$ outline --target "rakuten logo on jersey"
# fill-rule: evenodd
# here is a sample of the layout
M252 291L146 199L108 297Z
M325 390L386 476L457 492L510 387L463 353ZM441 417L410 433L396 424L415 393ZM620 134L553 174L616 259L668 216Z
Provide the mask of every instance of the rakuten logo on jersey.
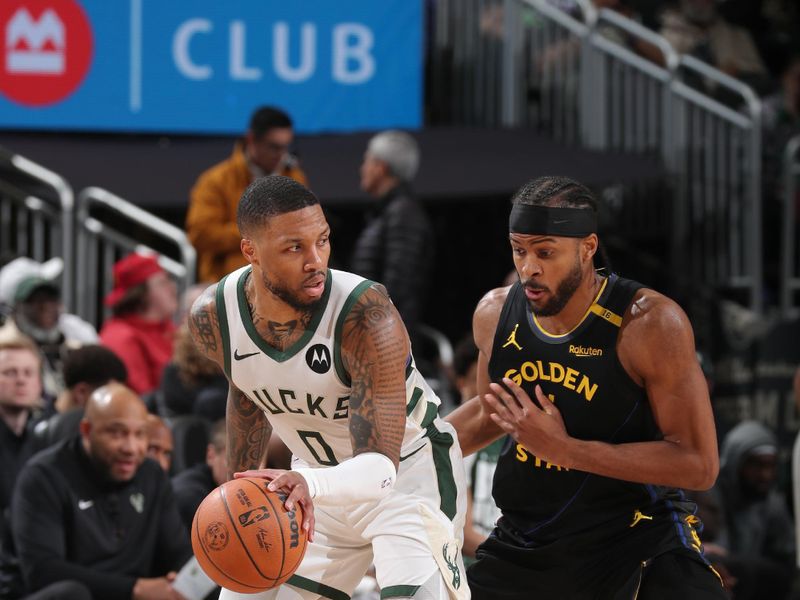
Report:
M2 57L0 61L0 92L10 100L28 106L42 106L56 103L66 98L78 88L88 72L93 52L93 43L91 27L85 12L75 0L3 0L0 4L0 32L2 36Z

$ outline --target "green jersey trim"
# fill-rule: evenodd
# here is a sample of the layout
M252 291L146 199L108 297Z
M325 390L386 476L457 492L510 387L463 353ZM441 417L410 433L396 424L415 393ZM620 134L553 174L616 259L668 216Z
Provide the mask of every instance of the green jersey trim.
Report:
M231 379L231 373L230 364L231 356L230 341L228 325L227 310L225 302L224 290L228 275L225 275L219 282L215 291L215 298L216 308L219 324L219 329L222 341L224 362L223 368L225 373L229 380Z
M415 387L412 393L411 398L407 406L406 411L407 416L409 417L416 407L418 403L424 392L419 387Z
M249 337L266 355L278 362L284 362L294 356L308 343L315 333L327 306L332 284L332 273L328 270L323 294L308 327L300 338L291 346L284 351L279 351L268 344L259 334L252 320L244 289L247 276L252 272L252 268L248 268L241 274L237 283L237 295L240 318Z
M427 428L427 436L430 440L440 499L440 509L452 522L457 512L457 488L454 477L452 463L449 452L454 442L453 437L449 432L440 432L432 422Z
M413 597L414 595L421 586L417 585L397 585L393 586L389 586L381 589L380 596L381 599L404 597Z
M344 592L324 584L295 574L286 583L298 588L318 594L331 600L350 600L350 596Z
M368 288L376 282L369 280L364 280L355 287L350 293L344 303L337 319L334 331L333 360L337 375L342 383L347 386L351 386L351 380L349 375L344 367L341 355L342 332L345 320L354 305Z

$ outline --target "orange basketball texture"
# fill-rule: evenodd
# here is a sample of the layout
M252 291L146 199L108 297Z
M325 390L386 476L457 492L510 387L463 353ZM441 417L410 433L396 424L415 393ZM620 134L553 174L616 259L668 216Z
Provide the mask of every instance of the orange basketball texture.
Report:
M255 478L243 478L226 482L211 492L199 506L193 520L191 537L194 554L207 575L218 584L230 590L241 593L254 593L278 586L287 581L300 565L306 549L307 537L302 527L303 516L301 507L296 504L293 511L287 511L284 506L286 494L268 491L268 480Z

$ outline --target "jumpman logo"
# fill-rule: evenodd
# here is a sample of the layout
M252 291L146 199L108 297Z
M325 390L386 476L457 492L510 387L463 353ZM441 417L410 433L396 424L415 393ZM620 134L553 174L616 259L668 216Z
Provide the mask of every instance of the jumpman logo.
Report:
M510 345L515 346L518 350L522 350L521 346L517 343L516 338L516 334L520 323L517 323L502 348L504 348Z
M631 528L637 525L640 521L644 520L648 520L652 521L654 517L643 514L640 510L636 509L634 513L633 521L630 525Z

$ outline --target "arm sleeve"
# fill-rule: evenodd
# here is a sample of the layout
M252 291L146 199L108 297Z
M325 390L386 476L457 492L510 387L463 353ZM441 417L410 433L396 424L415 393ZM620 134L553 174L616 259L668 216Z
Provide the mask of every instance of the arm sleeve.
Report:
M238 251L241 239L237 224L230 220L230 214L226 199L226 191L207 174L201 176L191 191L186 223L186 229L189 239L198 252L208 254L226 254Z
M89 588L93 597L113 600L130 598L136 580L134 577L104 573L66 560L68 517L65 510L66 503L55 487L60 479L57 474L49 473L38 465L31 465L23 469L15 490L12 505L12 531L25 583L30 591L36 591L52 583L69 579L81 582Z
M294 470L304 476L308 485L310 494L315 503L342 506L346 506L355 503L377 501L389 495L396 479L396 469L391 460L383 454L375 452L365 452L330 468L302 468Z

